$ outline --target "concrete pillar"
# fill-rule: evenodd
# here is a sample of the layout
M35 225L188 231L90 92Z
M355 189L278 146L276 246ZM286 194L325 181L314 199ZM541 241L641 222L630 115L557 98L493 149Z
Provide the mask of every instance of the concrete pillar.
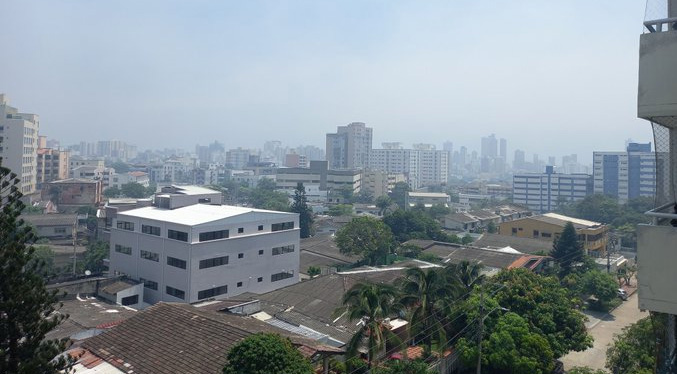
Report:
M677 17L677 0L667 0L668 4L668 16L669 18L673 17Z
M329 355L327 354L326 353L323 357L323 374L329 374Z

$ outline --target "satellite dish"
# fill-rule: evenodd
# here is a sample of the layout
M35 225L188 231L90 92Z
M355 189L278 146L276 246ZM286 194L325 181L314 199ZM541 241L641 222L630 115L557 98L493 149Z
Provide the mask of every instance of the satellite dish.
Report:
M92 274L90 270L85 270L85 274L86 276L90 276Z

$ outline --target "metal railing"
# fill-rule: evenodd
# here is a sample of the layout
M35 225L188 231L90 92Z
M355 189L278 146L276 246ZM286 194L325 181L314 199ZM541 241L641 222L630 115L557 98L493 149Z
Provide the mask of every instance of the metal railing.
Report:
M644 22L644 26L652 33L658 32L669 31L671 27L673 30L677 30L677 17L672 17L668 18L646 21ZM663 25L668 25L667 30L663 30Z
M669 208L674 208L677 203L675 202L670 202L648 211L643 214L653 218L654 222L652 223L655 225L659 225L661 224L659 220L677 220L677 213L674 212L670 213L663 211Z

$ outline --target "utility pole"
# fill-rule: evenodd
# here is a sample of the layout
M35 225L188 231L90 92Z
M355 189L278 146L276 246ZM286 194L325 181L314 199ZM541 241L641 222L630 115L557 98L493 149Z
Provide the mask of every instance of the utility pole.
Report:
M76 274L76 267L77 257L76 248L77 228L78 217L76 213L75 219L72 230L72 234L73 254L73 266L72 271L74 277Z
M476 374L481 374L481 370L482 348L483 330L484 315L484 300L483 283L480 286L480 299L479 322L478 345L478 356L477 363Z

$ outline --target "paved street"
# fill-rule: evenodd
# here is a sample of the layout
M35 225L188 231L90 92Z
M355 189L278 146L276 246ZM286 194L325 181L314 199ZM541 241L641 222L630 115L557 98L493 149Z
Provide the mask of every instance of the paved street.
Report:
M638 298L636 292L625 302L609 314L595 313L586 313L590 320L586 325L595 339L593 347L583 352L573 352L563 357L562 360L566 369L576 366L587 366L596 369L604 369L607 345L613 341L614 335L620 333L623 327L627 326L648 315L648 312L640 312L638 308Z

